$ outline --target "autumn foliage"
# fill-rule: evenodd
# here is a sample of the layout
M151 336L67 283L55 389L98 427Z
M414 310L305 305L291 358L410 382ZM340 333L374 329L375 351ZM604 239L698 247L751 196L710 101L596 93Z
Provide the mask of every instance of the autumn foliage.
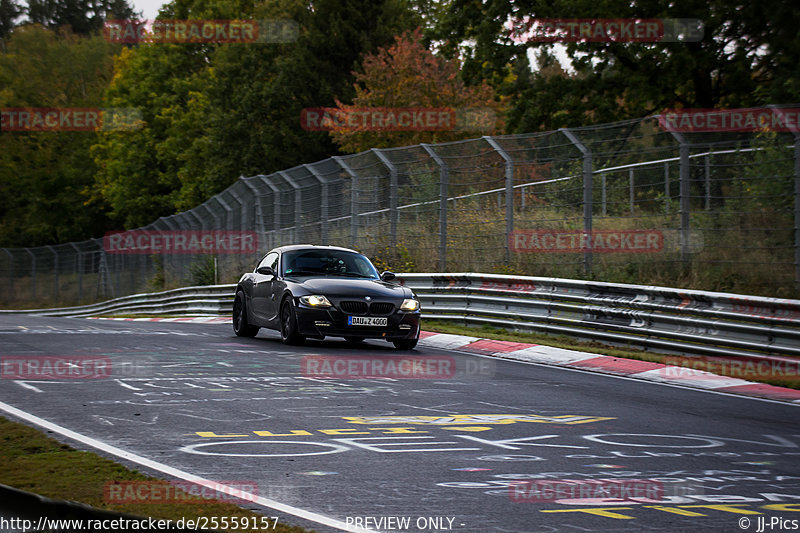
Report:
M408 108L453 109L456 122L452 128L399 131L395 129L375 127L374 122L369 128L332 125L330 135L343 151L354 153L371 149L404 146L422 143L437 143L472 138L501 132L503 128L503 101L496 97L493 89L485 82L475 86L466 86L460 75L460 66L457 61L447 60L434 54L423 45L421 30L398 35L394 44L364 57L362 65L363 72L353 72L356 78L355 91L356 95L351 105L337 101L338 111L345 113L362 113L366 109L399 109Z

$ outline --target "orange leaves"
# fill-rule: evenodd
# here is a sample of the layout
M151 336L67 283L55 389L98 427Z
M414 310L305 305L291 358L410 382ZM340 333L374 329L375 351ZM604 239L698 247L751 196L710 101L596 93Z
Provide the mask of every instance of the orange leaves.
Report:
M344 151L355 152L371 149L411 145L423 142L431 143L452 141L497 133L502 130L502 103L487 84L476 86L466 86L461 78L458 62L437 56L423 45L421 30L417 30L396 37L395 43L363 58L361 72L356 72L355 97L352 104L337 103L338 109L346 113L361 112L366 109L399 110L411 108L435 111L439 117L442 109L449 109L454 119L450 126L443 129L439 120L435 127L425 128L414 127L404 131L395 127L382 127L380 122L371 123L369 127L349 128L339 126L331 128L330 135Z

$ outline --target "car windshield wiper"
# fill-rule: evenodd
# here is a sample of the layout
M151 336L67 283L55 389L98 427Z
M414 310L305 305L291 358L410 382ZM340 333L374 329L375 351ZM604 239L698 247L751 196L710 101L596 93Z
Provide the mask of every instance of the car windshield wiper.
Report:
M303 270L293 270L295 271L288 272L284 275L289 276L298 276L321 275L319 276L325 275L325 273L317 271Z

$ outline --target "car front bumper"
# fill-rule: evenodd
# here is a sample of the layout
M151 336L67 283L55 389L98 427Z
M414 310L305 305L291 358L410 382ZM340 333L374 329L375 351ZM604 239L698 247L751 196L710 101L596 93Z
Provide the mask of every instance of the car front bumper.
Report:
M398 311L388 315L380 315L380 318L387 318L387 326L354 326L348 325L348 317L357 315L349 315L333 307L324 309L312 308L300 304L295 306L298 330L301 335L312 337L349 337L382 338L390 341L419 338L420 328L420 311L406 312Z

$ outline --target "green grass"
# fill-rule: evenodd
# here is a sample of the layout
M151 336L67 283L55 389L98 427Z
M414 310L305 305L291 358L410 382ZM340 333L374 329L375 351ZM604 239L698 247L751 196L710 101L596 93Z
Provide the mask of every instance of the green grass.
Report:
M42 432L19 423L0 417L0 483L51 498L80 502L98 508L158 519L178 520L182 518L192 519L200 517L258 517L263 516L229 503L222 502L174 504L154 504L146 503L117 505L106 503L103 498L104 486L111 481L153 481L157 479L132 470L94 453L76 450L47 436ZM275 531L281 533L303 533L309 531L301 528L282 525L279 521Z

